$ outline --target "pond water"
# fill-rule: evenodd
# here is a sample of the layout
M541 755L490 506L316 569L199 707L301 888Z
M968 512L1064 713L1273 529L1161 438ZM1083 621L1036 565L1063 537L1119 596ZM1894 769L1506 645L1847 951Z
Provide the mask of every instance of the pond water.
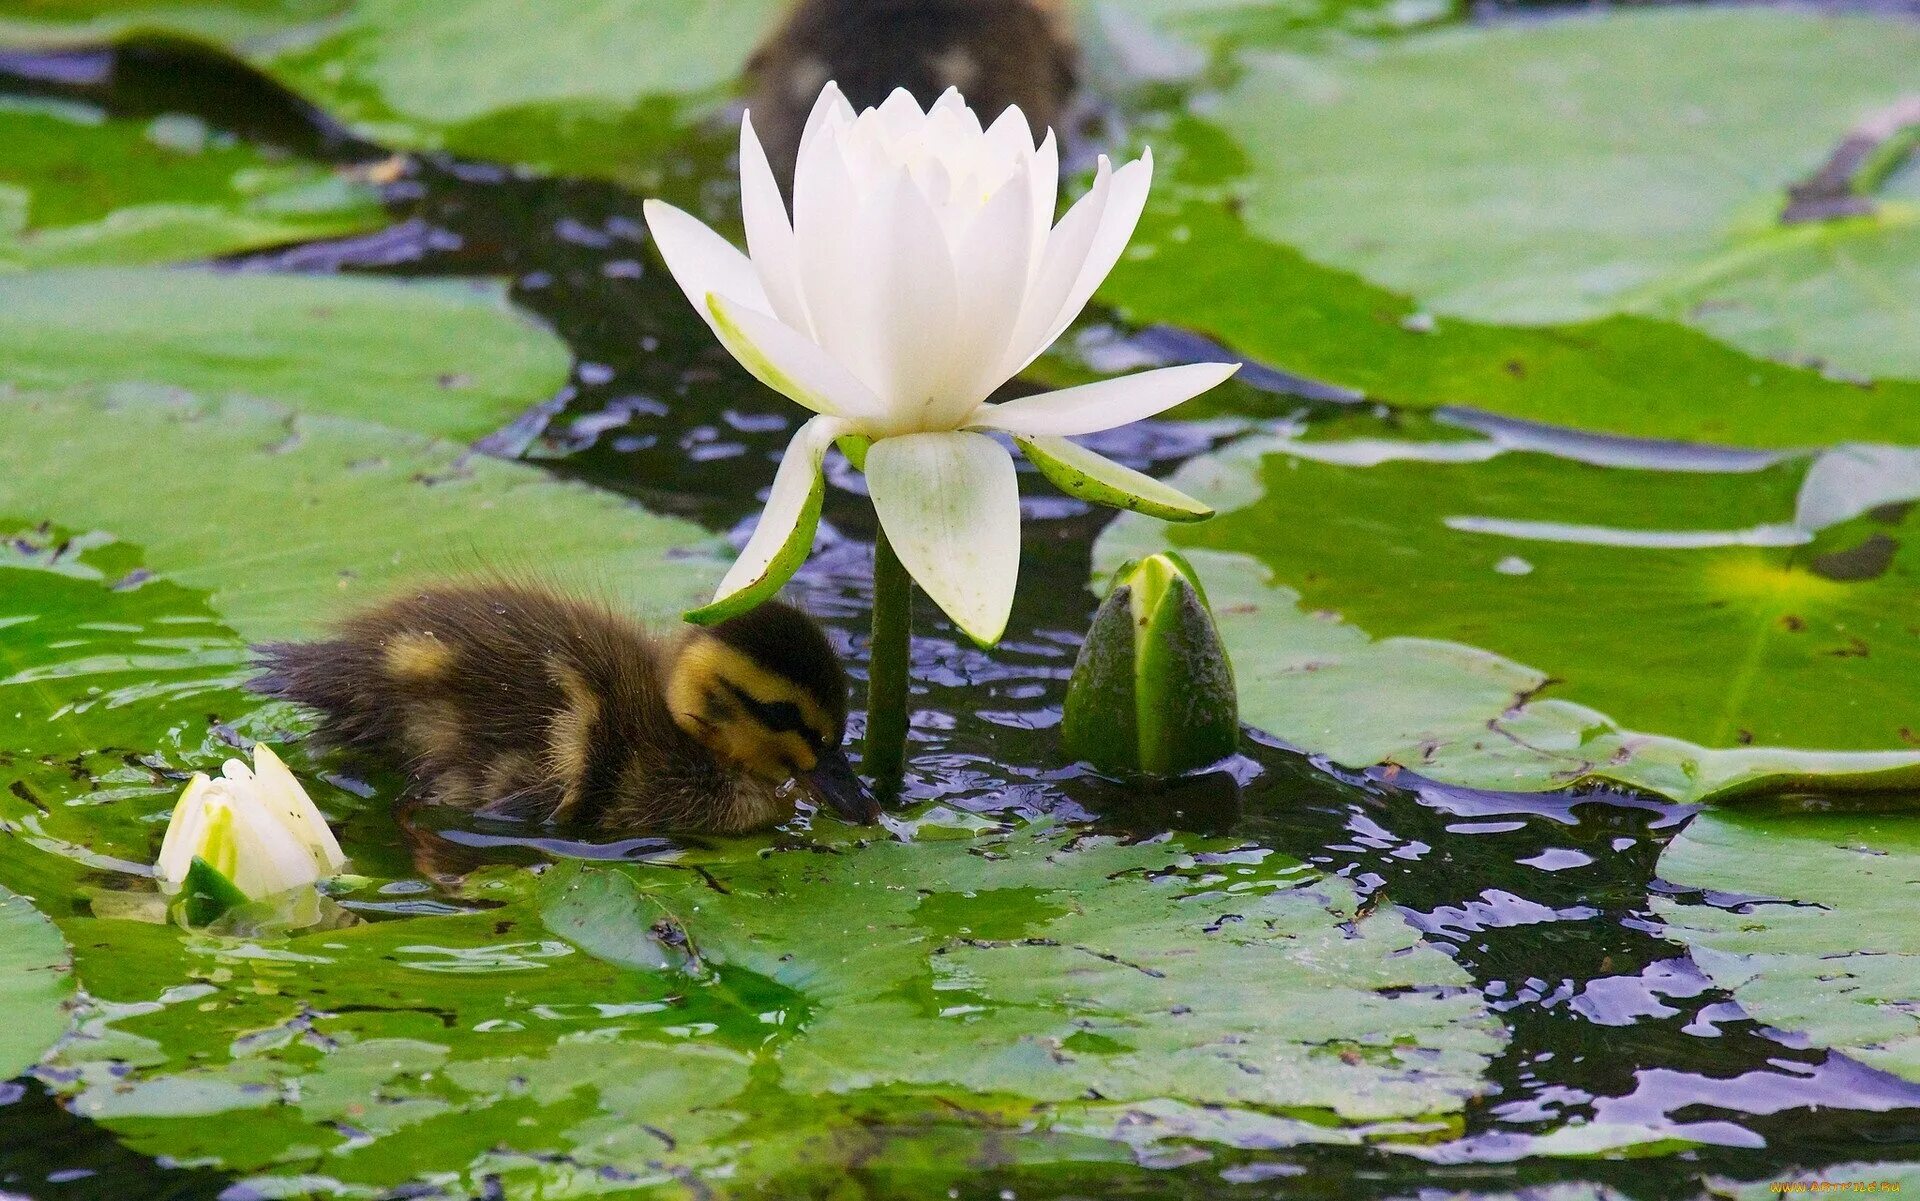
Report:
M1669 936L1656 897L1737 911L1752 898L1683 889L1660 880L1659 858L1698 808L1614 789L1508 794L1429 782L1409 772L1347 770L1252 731L1230 771L1150 797L1060 764L1054 738L1067 676L1096 599L1086 586L1106 514L1036 487L1025 489L1023 579L1008 639L990 652L974 648L924 604L915 615L913 754L903 802L911 815L944 809L1001 823L1060 822L1142 839L1174 830L1269 850L1351 883L1359 915L1393 908L1458 966L1505 1034L1457 1125L1419 1157L1376 1146L1242 1144L1108 1159L996 1157L982 1134L946 1170L851 1166L843 1194L970 1197L1140 1197L1493 1195L1683 1197L1847 1165L1920 1160L1920 1086L1756 1021ZM227 271L507 279L511 300L551 325L576 360L561 396L484 439L485 448L743 539L799 411L739 373L650 256L634 190L596 182L533 178L455 158L427 158L382 188L388 228L222 260ZM0 1087L0 1191L47 1198L228 1198L241 1174L160 1149L148 1134L95 1123L56 1101L68 1080L56 1069ZM166 55L123 55L112 64L20 55L5 60L5 95L80 99L124 117L176 112L336 162L366 160L368 151L267 91L181 85L194 76ZM1098 450L1159 476L1249 430L1394 438L1421 420L1277 374L1238 384L1216 420L1146 423L1092 440ZM856 473L836 467L819 548L794 590L857 664L864 642L874 521ZM686 848L658 838L597 847L553 834L430 812L412 816L415 853L443 868L574 860L652 861ZM346 902L372 922L484 909L472 889L446 889L392 850L399 840L380 802L366 802L344 835L381 885ZM1207 355L1206 346L1095 314L1049 369L1065 372ZM654 190L724 223L735 205L724 133L702 138L662 165ZM1541 1139L1576 1123L1637 1129L1630 1157L1540 1156ZM1814 793L1795 799L1797 809L1847 809L1863 803ZM389 795L393 781L340 778L337 791ZM734 1036L750 1003L705 1015ZM428 1183L397 1196L464 1196ZM698 1024L701 1001L677 1020Z

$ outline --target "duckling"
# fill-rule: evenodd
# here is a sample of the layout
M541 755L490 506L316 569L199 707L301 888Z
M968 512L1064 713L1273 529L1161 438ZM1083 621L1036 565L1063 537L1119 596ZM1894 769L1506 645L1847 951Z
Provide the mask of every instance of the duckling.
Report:
M806 120L824 84L834 80L856 110L879 105L897 88L906 88L924 107L951 86L961 91L975 110L988 120L1017 103L1036 129L1055 126L1076 85L1078 56L1060 0L795 0L781 23L748 62L755 128L783 185L789 186Z
M661 638L607 607L532 582L446 584L399 597L347 618L329 640L259 646L253 690L319 710L323 742L362 752L407 772L422 800L497 816L594 827L604 832L669 831L735 833L771 826L793 815L797 788L856 822L874 821L880 811L843 754L849 681L820 626L794 608L773 601L711 628L690 627Z

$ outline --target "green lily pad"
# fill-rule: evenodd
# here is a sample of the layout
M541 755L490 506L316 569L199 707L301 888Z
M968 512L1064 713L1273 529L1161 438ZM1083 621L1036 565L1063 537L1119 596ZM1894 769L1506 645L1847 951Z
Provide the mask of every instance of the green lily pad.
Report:
M1920 898L1920 827L1910 817L1848 814L1783 817L1718 811L1699 814L1664 850L1659 875L1690 895L1655 894L1652 902L1670 937L1687 944L1696 963L1758 1022L1811 1039L1880 1070L1920 1082L1920 932L1911 918Z
M239 43L288 32L337 17L348 9L352 0L100 0L11 0L0 6L0 41L18 45L59 46L96 42L132 34L159 33Z
M1099 294L1129 320L1195 328L1264 363L1406 406L1461 406L1583 429L1735 445L1802 448L1845 440L1920 443L1911 286L1903 283L1911 201L1889 198L1875 224L1772 230L1786 182L1810 171L1865 111L1913 90L1914 30L1902 23L1751 8L1617 14L1487 30L1444 31L1309 56L1242 53L1239 80L1200 116L1176 116L1142 135L1157 151L1157 184L1134 244ZM1440 304L1433 297L1482 279L1530 295L1614 287L1617 298L1554 309ZM1727 62L1804 35L1826 50L1795 49L1795 81L1766 90L1776 75ZM1702 144L1688 143L1690 103L1668 103L1683 86L1710 98ZM1235 400L1226 390L1182 410L1197 417ZM1483 76L1526 95L1496 103L1482 87ZM1801 365L1812 355L1849 368L1831 377ZM1538 99L1541 87L1567 97L1575 119ZM1798 84L1798 66L1820 63L1823 77ZM1602 226L1587 232L1547 227L1547 219ZM1728 157L1719 138L1753 146ZM1637 268L1598 259L1642 255ZM1747 139L1747 121L1776 131ZM1863 384L1862 373L1907 377ZM1664 77L1643 87L1634 72ZM1657 121L1639 106L1664 106Z
M1453 1133L1504 1036L1461 969L1386 908L1361 916L1349 885L1259 849L1202 841L1121 842L1061 830L989 837L766 850L763 843L727 844L686 863L564 870L525 899L527 874L493 878L502 907L466 915L357 925L260 946L129 923L92 923L79 968L106 1012L59 1055L74 1107L148 1153L210 1161L242 1175L298 1172L366 1189L436 1179L474 1190L486 1174L550 1198L697 1176L751 1182L837 1179L851 1154L870 1168L936 1141L951 1153L920 1165L956 1179L987 1145L1016 1162L1122 1159L1156 1141L1232 1141L1254 1126L1265 1144L1427 1141ZM890 1123L916 1133L865 1154L843 1140Z
M690 523L652 516L626 500L582 486L554 482L534 469L463 452L458 446L372 424L239 399L222 402L122 388L102 398L25 394L0 407L0 512L49 517L71 528L106 531L141 548L152 571L184 586L207 591L220 617L251 641L313 633L316 621L351 604L376 598L411 576L527 565L607 587L643 613L675 613L713 586L720 544Z
M580 0L542 10L533 21L521 0L349 0L270 4L216 0L190 7L148 6L131 19L107 0L76 0L49 14L38 0L0 0L0 39L57 45L152 29L209 39L234 52L371 140L406 150L441 150L571 174L644 179L656 166L652 159L694 113L717 106L779 10L778 0L715 4L705 0Z
M1868 376L1920 377L1914 334L1920 327L1920 214L1901 212L1876 220L1783 227L1778 219L1787 186L1811 173L1859 120L1920 87L1920 32L1906 21L1722 8L1632 13L1492 29L1445 31L1307 64L1253 62L1219 110L1222 126L1249 148L1254 163L1245 215L1251 227L1316 259L1417 298L1435 313L1515 324L1581 321L1617 312L1644 312L1690 320L1755 352L1827 359Z
M138 264L200 259L289 242L338 236L381 227L387 219L377 189L350 181L321 166L272 154L211 131L195 119L175 114L145 121L110 118L90 106L9 99L0 103L0 139L9 149L0 169L0 270L86 264Z
M0 826L38 853L0 857L0 880L26 891L74 893L86 868L134 877L147 871L185 771L215 771L231 753L226 727L275 736L263 699L244 692L249 642L313 635L323 621L421 576L536 566L545 575L596 591L656 620L667 620L712 587L724 565L718 542L691 524L648 514L626 500L418 435L250 400L206 401L175 393L121 387L107 396L24 394L0 403L0 514L24 515L0 525L13 538L0 565L0 622L10 634L0 655L0 744L13 753L14 788L0 797ZM382 825L367 870L398 855L377 805L369 811ZM323 789L315 794L337 814L345 793Z
M1796 459L1733 475L1601 467L1480 443L1306 442L1254 439L1184 467L1170 481L1222 509L1212 523L1176 528L1124 517L1103 534L1095 556L1099 570L1169 546L1188 552L1204 580L1234 663L1245 721L1353 767L1390 762L1445 781L1492 788L1551 789L1583 779L1610 779L1688 800L1819 785L1879 789L1920 787L1920 759L1902 700L1920 648L1909 510L1883 508L1816 532L1792 526L1806 462Z
M299 411L363 419L396 429L467 440L487 434L556 392L566 381L571 355L557 338L510 305L498 285L462 282L410 285L368 278L221 273L202 270L78 269L0 275L0 382L32 391L112 384L164 385L211 397L244 396L281 402ZM73 463L50 459L41 468L77 482Z
M0 1009L8 1018L0 1030L0 1081L10 1080L35 1064L67 1029L74 987L69 954L58 930L25 899L0 886Z

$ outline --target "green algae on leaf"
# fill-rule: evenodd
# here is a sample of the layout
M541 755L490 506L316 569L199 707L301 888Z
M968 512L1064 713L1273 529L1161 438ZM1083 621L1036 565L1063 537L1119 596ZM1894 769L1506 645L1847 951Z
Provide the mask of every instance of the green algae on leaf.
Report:
M1220 506L1222 515L1203 527L1167 527L1123 517L1101 538L1097 569L1170 546L1187 553L1202 574L1235 665L1244 720L1351 767L1389 762L1444 781L1489 788L1540 789L1605 778L1686 800L1806 787L1893 789L1920 785L1920 752L1914 751L1901 704L1920 649L1906 513L1881 509L1815 532L1793 526L1802 459L1735 474L1609 468L1483 445L1479 463L1434 461L1431 443L1252 440L1183 468L1171 481ZM1844 571L1866 548L1890 548L1874 570Z
M0 1026L0 1082L14 1078L36 1063L67 1029L74 988L70 957L58 930L27 899L0 887L0 1011L7 1018Z
M552 396L566 381L571 355L557 337L512 306L497 285L462 281L413 284L360 277L244 274L188 269L74 269L0 275L0 383L38 391L120 384L154 385L197 393L208 398L244 397L282 403L298 413L352 418L397 430L463 440L478 439Z
M1668 937L1687 945L1695 963L1757 1022L1807 1038L1883 1071L1920 1082L1920 934L1912 915L1920 904L1920 827L1906 814L1771 815L1714 811L1698 814L1661 854L1658 874L1681 893L1655 892L1652 902Z
M381 227L387 220L377 189L345 179L328 168L243 144L182 114L138 120L111 117L84 105L26 100L0 100L0 141L9 151L0 166L0 271L68 265L161 263L201 259L290 242L344 235Z

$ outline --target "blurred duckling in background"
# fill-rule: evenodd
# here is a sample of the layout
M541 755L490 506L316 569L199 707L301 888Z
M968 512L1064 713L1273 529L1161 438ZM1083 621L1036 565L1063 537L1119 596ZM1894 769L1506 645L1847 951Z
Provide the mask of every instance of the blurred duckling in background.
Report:
M439 586L390 601L348 618L330 640L259 647L256 692L313 707L325 718L319 737L329 744L366 753L409 774L422 800L499 817L579 825L615 833L651 831L734 833L767 827L793 816L797 790L855 821L875 821L881 810L854 774L843 751L849 681L820 626L794 608L774 602L710 628L686 627L675 636L657 637L612 609L529 583Z
M925 107L950 87L960 89L973 109L989 120L1017 104L1036 130L1056 126L1076 84L1078 57L1060 0L794 0L783 22L750 59L751 108L757 132L783 185L789 187L805 122L826 82L835 81L856 111L880 105L896 88L906 88Z

